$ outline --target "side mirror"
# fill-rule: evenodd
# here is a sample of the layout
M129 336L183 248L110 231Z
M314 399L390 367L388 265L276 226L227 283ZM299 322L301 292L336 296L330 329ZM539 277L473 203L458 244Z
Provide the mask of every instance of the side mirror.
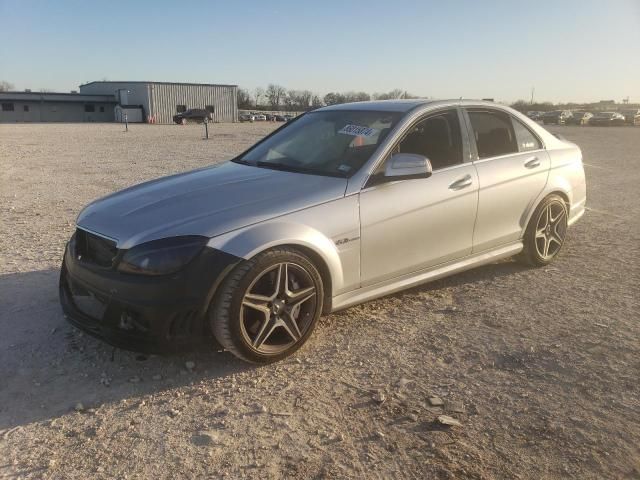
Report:
M402 153L396 153L391 157L386 166L384 176L392 180L401 180L410 179L427 178L432 175L432 166L429 160L424 156L416 154Z

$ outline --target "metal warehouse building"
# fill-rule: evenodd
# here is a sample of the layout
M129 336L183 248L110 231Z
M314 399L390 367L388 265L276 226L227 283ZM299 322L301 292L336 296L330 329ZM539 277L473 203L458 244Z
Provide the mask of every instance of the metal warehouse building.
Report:
M34 93L26 91L24 92L0 92L0 122L8 123L19 122L114 122L114 109L116 102L112 95L83 95L75 93Z
M236 122L238 117L237 100L237 85L229 85L157 82L145 81L97 81L81 85L80 92L64 93L0 92L0 123L15 122L105 122L122 121L123 113L127 113L129 122L140 121L144 122L168 124L173 123L173 115L194 107L210 111L213 121L224 122Z
M147 121L151 123L172 123L175 114L191 108L198 108L205 109L212 113L213 121L226 122L235 122L237 118L237 85L229 85L180 83L142 81L95 81L80 86L80 93L88 95L111 95L116 101L118 105L141 108L143 121Z

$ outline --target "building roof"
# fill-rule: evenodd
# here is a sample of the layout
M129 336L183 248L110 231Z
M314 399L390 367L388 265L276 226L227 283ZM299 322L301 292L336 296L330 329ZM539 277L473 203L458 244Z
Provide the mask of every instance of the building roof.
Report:
M72 102L87 102L110 103L117 103L114 95L93 95L76 93L56 92L23 92L10 91L6 92L0 92L0 100L7 101L49 101Z
M79 85L82 87L93 84L109 83L126 84L155 84L178 85L201 86L229 87L238 87L234 84L219 84L197 83L173 82L151 81L135 81L123 80L121 81L93 81Z

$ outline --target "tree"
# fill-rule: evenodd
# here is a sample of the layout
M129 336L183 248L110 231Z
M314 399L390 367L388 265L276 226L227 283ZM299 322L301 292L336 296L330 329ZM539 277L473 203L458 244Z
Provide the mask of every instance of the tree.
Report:
M311 105L313 94L310 90L289 90L284 98L284 102L285 106L289 109L294 109L304 111L308 110Z
M14 86L14 85L9 82L5 81L0 81L0 91L9 91L13 90Z
M265 96L265 92L263 88L259 87L254 90L255 105L256 109L260 104L260 100Z
M347 92L343 94L344 100L345 103L350 102L370 101L371 97L368 93L364 92Z
M311 103L311 108L314 109L319 108L323 106L323 102L320 96L315 94L312 96Z
M237 102L238 108L244 109L248 109L251 108L251 99L249 93L246 89L240 88L238 88L237 93Z
M343 94L332 92L329 93L324 96L324 103L327 105L334 105L342 103L345 103L345 98Z
M391 91L386 93L377 93L373 95L373 98L377 100L388 100L393 99L408 98L404 96L407 93L403 90L399 89L395 89Z
M286 93L286 89L279 85L273 84L269 84L266 90L266 96L270 105L271 105L272 109L277 110L279 107Z

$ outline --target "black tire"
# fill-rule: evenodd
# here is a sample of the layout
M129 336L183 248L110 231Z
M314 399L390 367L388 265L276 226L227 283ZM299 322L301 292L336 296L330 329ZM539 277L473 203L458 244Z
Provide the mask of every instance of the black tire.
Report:
M524 247L522 252L516 257L520 262L530 266L545 266L552 262L560 252L565 242L567 231L568 209L566 203L563 198L556 194L552 194L544 198L535 210L527 226L523 240ZM559 215L554 223L545 228L544 238L540 237L540 229L538 228L544 220L543 216L547 213L545 212L555 212L550 215ZM550 246L546 248L548 255L543 255L547 242ZM555 238L550 241L548 235Z
M213 334L220 344L236 356L248 362L260 364L272 363L291 355L303 345L312 333L322 312L324 295L322 278L314 264L303 254L293 248L277 247L266 251L249 260L242 262L233 269L222 283L211 305L209 319ZM297 340L289 339L294 344L272 347L272 351L264 351L269 345L257 348L251 342L246 312L243 307L247 291L264 277L283 264L295 269L315 290L315 299L306 306L306 313L298 306L299 320L298 324L300 336ZM263 321L259 319L249 322L252 326ZM278 333L284 336L289 331L282 329ZM249 307L248 312L256 312ZM255 327L261 332L263 327ZM268 308L275 308L271 303ZM273 320L265 320L265 324ZM256 339L261 336L258 332ZM256 313L259 317L263 313ZM273 313L271 319L277 314ZM278 330L272 330L275 334Z

